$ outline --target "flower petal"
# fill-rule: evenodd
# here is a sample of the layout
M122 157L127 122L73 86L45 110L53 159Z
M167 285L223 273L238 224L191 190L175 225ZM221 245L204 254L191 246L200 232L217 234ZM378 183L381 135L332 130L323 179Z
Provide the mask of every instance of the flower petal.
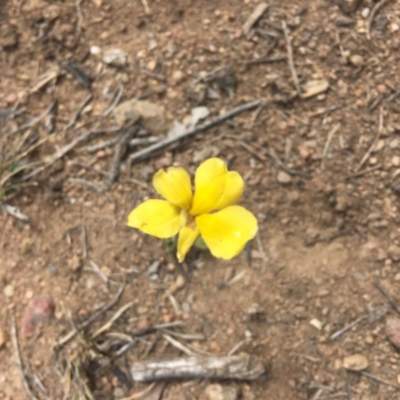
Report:
M182 226L186 224L186 214L181 212L180 208L171 204L167 201L156 199L148 200L136 207L129 215L127 224L129 227L136 228L148 234L161 238L170 238L177 234Z
M211 252L216 257L226 259L231 259L242 251L248 241L256 236L258 228L258 224L254 215L243 207L239 206L231 206L212 214L205 214L196 218L196 223L199 229L201 235Z
M199 236L199 231L197 227L193 228L188 226L184 226L179 232L177 251L177 257L179 262L183 261L186 255L196 240Z
M215 210L220 209L233 204L239 199L243 192L244 184L242 179L238 173L233 171L228 172L225 162L217 158L210 158L201 164L196 171L195 180L195 192L192 207L189 212L193 215L200 215Z
M191 207L192 201L192 193L190 176L185 169L178 167L169 167L166 171L161 169L153 176L153 185L156 191L167 200L174 205L187 210Z

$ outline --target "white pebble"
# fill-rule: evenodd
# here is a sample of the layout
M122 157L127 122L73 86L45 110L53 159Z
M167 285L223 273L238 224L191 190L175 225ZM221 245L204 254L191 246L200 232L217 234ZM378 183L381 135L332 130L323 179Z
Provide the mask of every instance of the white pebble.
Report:
M93 45L93 46L90 47L90 54L95 55L99 55L101 52L101 48L98 46Z

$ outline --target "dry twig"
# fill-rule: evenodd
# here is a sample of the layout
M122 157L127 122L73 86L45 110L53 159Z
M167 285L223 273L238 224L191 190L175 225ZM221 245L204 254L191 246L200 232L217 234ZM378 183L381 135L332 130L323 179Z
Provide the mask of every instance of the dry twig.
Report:
M368 316L367 315L363 315L361 316L343 328L331 335L329 339L332 341L336 339L342 335L356 325L366 319L367 319Z
M112 112L119 102L122 96L124 88L123 84L122 83L116 92L112 101L110 105L105 109L101 115L101 118L105 118L106 117Z
M362 167L368 159L376 147L381 136L383 129L383 108L381 107L379 112L379 116L378 129L376 136L372 144L365 155L363 157L354 172L358 172Z
M321 160L321 166L323 166L324 160L327 154L329 147L334 135L339 129L341 125L342 124L338 123L329 131L327 138L327 140L324 147Z
M31 400L37 400L37 397L33 393L31 389L26 376L26 372L23 364L20 352L17 330L16 324L14 315L11 319L11 334L12 342L14 350L14 354L16 362L20 375L26 393Z
M376 3L371 12L369 18L367 25L366 34L367 39L369 40L371 39L371 35L370 33L373 21L378 11L386 5L391 0L382 0L378 3Z
M374 282L374 286L381 292L381 294L387 298L390 304L395 311L399 314L400 314L400 306L396 300L394 298L378 281Z
M217 117L212 120L205 123L197 126L187 131L180 135L162 140L144 149L134 153L130 155L129 159L131 163L138 160L145 158L154 152L168 146L185 138L206 130L224 121L233 117L242 112L250 110L258 107L262 104L262 100L256 100L251 102L238 106L229 111L224 114Z
M83 110L86 106L92 99L93 95L91 94L89 94L79 105L77 110L70 120L68 124L66 125L64 129L67 130L74 126L79 118Z
M299 96L301 96L301 91L297 73L295 67L293 57L293 51L289 34L286 23L284 20L282 23L282 28L285 38L287 45L287 55L288 63L292 77L295 87Z

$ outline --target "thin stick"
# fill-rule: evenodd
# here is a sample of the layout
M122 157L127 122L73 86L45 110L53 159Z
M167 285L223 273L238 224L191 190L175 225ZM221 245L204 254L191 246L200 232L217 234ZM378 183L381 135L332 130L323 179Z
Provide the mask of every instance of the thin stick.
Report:
M121 84L116 93L111 103L104 111L101 115L101 118L105 118L106 117L112 112L119 102L122 96L124 88L125 87Z
M286 23L285 21L282 21L282 28L285 38L287 45L287 55L288 63L292 77L295 87L299 96L301 96L301 92L297 73L295 67L293 57L293 51L289 34Z
M397 389L398 390L400 390L400 386L396 384L394 384L386 380L376 376L364 371L359 371L357 372L370 379L375 380L375 381Z
M352 328L356 325L361 322L367 318L367 315L363 315L361 316L343 328L331 335L329 339L332 341L336 339Z
M5 203L1 201L0 202L0 209L1 209L8 214L13 217L25 222L29 220L29 217L21 212L18 208Z
M373 150L375 149L383 130L383 108L381 107L379 112L379 116L378 129L376 136L372 144L360 162L354 172L358 172L369 158Z
M143 8L144 6L145 13L149 15L151 13L147 0L141 0L142 2Z
M21 357L17 332L16 324L14 315L11 319L11 335L16 363L19 370L20 376L25 390L28 396L32 400L38 400L36 396L33 393L31 389L27 380L26 374Z
M163 338L173 346L186 354L190 356L195 355L195 353L191 350L178 341L167 334L162 334Z
M102 272L98 265L93 261L92 260L88 260L90 265L91 265L92 269L96 272L103 281L103 282L108 283L108 276Z
M93 96L92 94L89 94L79 105L77 110L70 120L68 124L66 125L64 129L67 130L73 126L75 125L83 110L86 106L91 100Z
M371 39L371 35L370 33L373 21L378 11L386 5L390 0L383 0L381 1L375 5L371 12L368 22L366 32L366 36L369 41Z
M59 348L65 344L78 334L78 332L84 329L91 324L103 314L115 305L119 300L123 292L124 287L120 287L117 292L113 299L102 307L95 313L90 317L78 326L76 330L71 331L57 342L55 344L55 348Z
M88 253L87 248L87 235L85 225L82 225L81 228L81 235L83 251L82 252L82 256L83 258L87 258Z
M129 159L131 163L140 159L144 159L152 153L178 141L195 134L206 130L222 122L235 116L240 113L259 107L263 102L260 100L256 100L236 107L222 115L217 117L216 118L201 125L199 125L187 131L182 134L175 137L167 138L158 142L149 147L134 153L130 155Z
M323 166L324 160L328 151L329 147L334 135L339 129L341 125L342 124L338 123L329 131L327 138L327 140L324 147L321 160L321 166Z
M5 139L14 134L24 130L30 128L39 122L43 119L50 113L53 108L56 101L57 100L53 100L49 106L42 114L28 122L29 123L24 124L17 128L9 132L4 134L3 137Z
M357 178L362 176L370 172L372 172L380 169L383 166L380 164L376 164L378 165L368 168L367 168L357 173L356 173L346 176L346 180L347 179Z
M374 285L381 293L383 295L387 298L390 304L395 311L399 314L400 314L400 306L394 298L379 282L375 281L374 284Z
M95 338L105 331L109 329L118 318L127 310L133 305L133 302L129 302L120 308L109 321L91 335L92 340L93 339Z

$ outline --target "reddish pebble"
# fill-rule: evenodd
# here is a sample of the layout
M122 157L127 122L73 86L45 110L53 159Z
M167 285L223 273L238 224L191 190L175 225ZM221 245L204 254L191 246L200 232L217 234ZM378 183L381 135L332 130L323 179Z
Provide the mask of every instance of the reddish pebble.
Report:
M149 328L150 327L150 323L149 319L145 317L146 318L141 318L138 323L137 329L140 330L144 330Z
M21 334L26 338L31 337L35 335L36 331L35 327L39 322L48 323L54 313L54 309L55 307L52 298L46 295L37 295L31 299L26 309L22 319L22 329Z
M107 152L104 150L99 150L96 154L97 158L103 158L107 157Z
M18 96L16 92L10 92L4 99L4 100L8 105L12 105L13 104L18 100Z
M380 94L385 94L387 91L387 89L385 85L383 84L379 84L377 87L377 92Z

